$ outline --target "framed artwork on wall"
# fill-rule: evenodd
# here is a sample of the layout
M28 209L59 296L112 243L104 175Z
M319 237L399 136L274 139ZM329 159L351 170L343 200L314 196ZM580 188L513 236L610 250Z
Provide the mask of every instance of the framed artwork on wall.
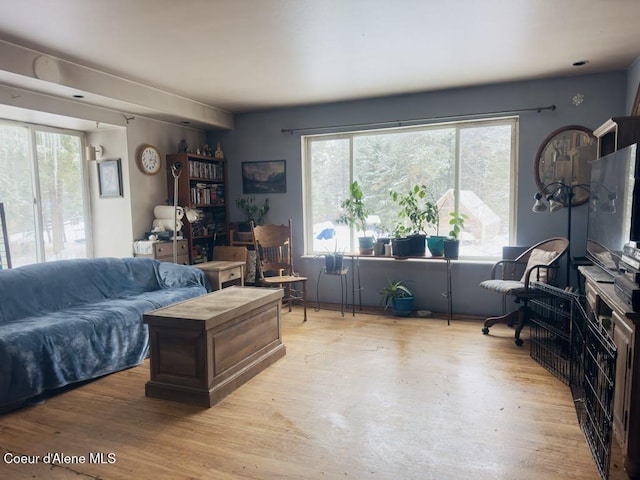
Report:
M98 164L99 195L101 198L116 197L123 197L122 182L121 159L117 159L115 160L107 160L99 162Z
M272 160L270 161L242 162L242 172L243 194L249 194L286 193L286 160Z

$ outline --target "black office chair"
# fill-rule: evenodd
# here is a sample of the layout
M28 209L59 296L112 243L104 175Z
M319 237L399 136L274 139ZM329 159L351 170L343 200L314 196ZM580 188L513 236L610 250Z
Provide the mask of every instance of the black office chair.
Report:
M537 295L535 288L531 288L530 283L536 281L555 285L559 263L569 246L569 240L563 237L553 237L532 246L513 260L503 259L494 264L491 271L491 278L480 283L480 287L503 294L503 312L506 312L506 298L510 295L515 297L517 303L523 302L523 306L516 310L499 316L486 318L482 331L484 335L488 334L491 326L500 323L511 325L516 324L515 339L516 345L521 346L523 342L520 338L521 331L528 319L528 301Z

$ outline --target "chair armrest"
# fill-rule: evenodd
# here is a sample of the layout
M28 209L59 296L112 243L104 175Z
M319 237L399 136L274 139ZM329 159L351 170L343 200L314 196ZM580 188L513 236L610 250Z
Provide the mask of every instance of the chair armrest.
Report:
M520 278L522 274L517 275L517 267L520 265L525 265L525 263L514 260L507 259L503 259L495 263L492 268L491 273L491 279L512 280L517 276Z
M559 265L555 264L551 265L542 264L538 264L531 267L527 273L525 280L525 288L528 289L530 281L539 281L540 275L540 269L547 269L547 279L554 278L555 275L552 276L550 270L558 271ZM534 272L535 270L535 278L531 278ZM552 282L546 282L550 284L554 282Z

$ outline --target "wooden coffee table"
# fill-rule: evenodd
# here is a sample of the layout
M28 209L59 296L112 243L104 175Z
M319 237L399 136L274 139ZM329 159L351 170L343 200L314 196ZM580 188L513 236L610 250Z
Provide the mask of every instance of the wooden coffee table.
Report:
M241 385L285 355L286 350L281 337L281 307L283 291L279 289L233 286L147 313L143 318L149 327L151 377L145 388L146 396L161 398L210 407Z

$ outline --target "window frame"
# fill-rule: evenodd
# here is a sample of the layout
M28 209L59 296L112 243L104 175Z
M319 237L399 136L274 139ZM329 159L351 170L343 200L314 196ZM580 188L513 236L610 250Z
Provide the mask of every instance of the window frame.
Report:
M313 221L310 217L312 206L311 149L314 141L338 140L349 139L349 181L353 182L354 168L354 138L359 136L376 135L387 135L395 132L401 133L449 128L455 128L455 157L454 161L455 173L454 185L455 210L459 209L461 179L463 174L461 171L460 138L461 131L466 128L472 128L495 125L511 125L510 149L511 153L509 183L509 194L510 208L509 215L508 244L513 244L516 237L517 225L517 185L519 161L518 156L519 122L519 115L502 117L475 119L460 121L452 121L406 126L391 127L329 133L301 135L303 214L303 248L306 255L317 255L321 253L313 250ZM500 256L476 256L464 255L464 260L488 260L495 261Z

